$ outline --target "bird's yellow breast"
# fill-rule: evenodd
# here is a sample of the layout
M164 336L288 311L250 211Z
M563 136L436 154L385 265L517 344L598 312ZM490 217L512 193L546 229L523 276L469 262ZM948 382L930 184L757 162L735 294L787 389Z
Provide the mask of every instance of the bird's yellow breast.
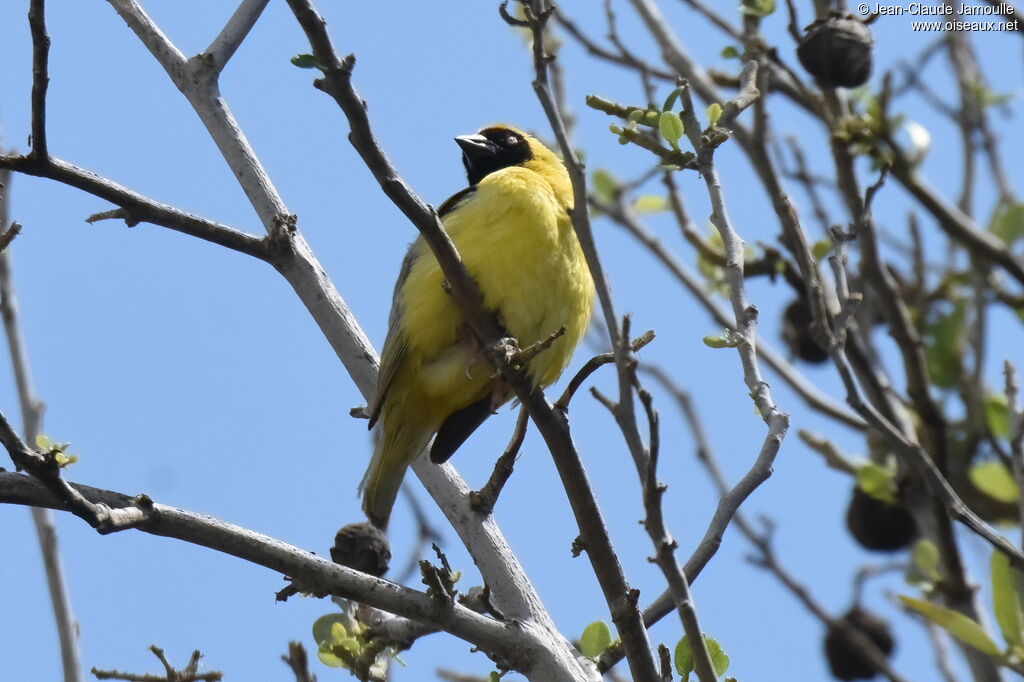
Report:
M556 381L588 326L594 287L568 214L568 197L560 199L543 176L524 167L509 167L488 175L475 187L475 191L442 219L468 270L479 285L487 307L497 312L505 328L525 347L565 327L566 334L530 362L529 371L535 383L543 387ZM428 246L420 239L413 247L417 256L401 289L403 308L402 327L409 341L409 356L422 359L421 374L428 394L446 395L452 390L465 395L466 404L484 389L476 376L472 382L466 378L466 344L458 342L466 337L462 316L449 295L442 289L443 275Z

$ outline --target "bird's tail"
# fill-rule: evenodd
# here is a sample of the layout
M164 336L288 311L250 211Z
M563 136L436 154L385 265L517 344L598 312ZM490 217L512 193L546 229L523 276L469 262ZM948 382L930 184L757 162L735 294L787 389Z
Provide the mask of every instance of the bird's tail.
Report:
M415 423L408 419L399 420L397 424L392 425L396 420L384 420L383 432L374 452L369 466L359 487L363 496L363 509L368 519L380 529L386 529L395 501L407 468L426 446L434 432L429 426Z

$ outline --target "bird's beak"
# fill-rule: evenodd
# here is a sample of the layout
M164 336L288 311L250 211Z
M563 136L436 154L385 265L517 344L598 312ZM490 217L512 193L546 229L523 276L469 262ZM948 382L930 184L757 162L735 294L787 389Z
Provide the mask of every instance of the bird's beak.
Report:
M456 142L462 150L466 158L471 165L475 165L480 161L486 159L493 159L498 153L499 149L497 145L481 135L477 134L458 136L454 138Z

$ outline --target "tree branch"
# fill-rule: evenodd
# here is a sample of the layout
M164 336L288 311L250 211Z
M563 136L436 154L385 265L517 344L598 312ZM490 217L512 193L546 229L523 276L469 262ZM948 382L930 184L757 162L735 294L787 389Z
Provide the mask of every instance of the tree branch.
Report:
M208 516L150 501L147 513L134 528L148 534L172 538L225 553L289 576L316 594L337 596L356 600L382 610L430 624L525 667L524 652L530 643L522 628L513 624L504 624L476 613L456 602L440 608L436 600L424 593L338 565L329 560L262 534ZM28 505L66 511L73 510L68 502L27 475L0 471L0 503ZM77 484L69 484L75 493L90 504L134 515L138 499L119 493Z
M243 0L223 29L203 53L208 60L208 65L215 73L220 73L234 54L259 19L269 0Z
M38 540L59 642L64 682L77 682L82 678L78 644L78 628L71 606L58 547L55 523L49 510L32 508L31 513ZM3 320L19 402L24 433L32 443L39 434L45 405L36 396L31 377L26 349L18 317L18 306L14 289L9 252L0 249L0 316ZM7 223L10 191L10 172L3 169L0 173L0 228Z
M46 125L46 96L49 82L48 69L48 60L50 45L50 39L46 31L45 16L45 0L31 0L28 18L33 43L33 82L31 96L31 138L32 154L35 158L44 159L48 156Z
M174 208L137 193L108 179L59 159L51 157L40 159L30 155L26 156L18 155L0 155L0 167L28 175L50 179L79 189L122 207L127 212L121 216L129 227L145 222L164 227L220 245L263 260L270 260L271 252L266 241L235 229Z

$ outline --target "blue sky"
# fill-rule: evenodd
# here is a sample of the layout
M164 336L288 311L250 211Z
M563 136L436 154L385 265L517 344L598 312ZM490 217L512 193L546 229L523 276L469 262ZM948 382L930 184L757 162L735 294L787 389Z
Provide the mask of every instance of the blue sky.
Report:
M325 555L338 527L361 516L355 490L371 449L364 423L347 415L362 399L300 303L274 270L245 256L154 226L82 222L110 204L46 180L15 177L10 215L26 227L11 251L24 328L38 393L48 406L44 432L81 455L70 479L213 515ZM307 598L274 604L281 576L206 549L130 531L101 538L75 518L60 516L57 526L86 667L157 671L147 646L154 642L182 665L194 647L229 679L288 680L291 673L277 660L291 638L312 645L308 626L332 605ZM499 20L494 2L322 4L338 50L358 54L355 79L381 143L411 186L435 206L466 184L454 137L499 120L546 133L523 40ZM331 100L311 87L312 74L288 63L309 47L283 2L273 2L222 76L222 92L317 255L378 349L383 340L393 280L413 229L385 198L346 140L347 124ZM47 17L51 36L49 142L52 153L154 198L259 235L259 222L192 110L108 4L51 0ZM652 327L659 337L642 355L669 368L696 401L723 466L733 481L751 464L764 437L765 425L751 410L737 356L700 342L719 328L643 251L613 225L599 219L594 226L620 313L631 312L637 332ZM769 375L777 401L793 422L772 477L744 509L776 518L778 556L828 607L838 612L849 604L853 568L883 559L859 551L841 525L851 484L797 442L797 428L822 430L850 453L861 452L856 435L808 413L792 392ZM727 649L738 679L826 679L819 625L767 575L747 563L744 539L733 532L694 588L703 627ZM576 531L544 444L533 433L496 511L500 523L564 633L575 637L592 620L610 619L586 559L569 556ZM28 510L0 508L0 584L5 585L0 651L10 680L58 680L59 657ZM631 461L611 418L585 394L573 405L572 426L629 577L649 603L663 588L638 520L643 508ZM650 159L639 150L616 145L605 116L583 107L586 93L643 105L641 89L629 73L591 61L568 40L561 56L589 170L606 167L625 179L641 173ZM685 558L699 540L714 509L714 494L693 453L693 443L666 395L655 392L662 418L668 519ZM32 58L25 2L0 3L0 119L5 147L26 148ZM748 242L773 242L778 229L770 205L734 145L726 143L718 157L735 226ZM146 9L187 55L202 51L226 21L234 3L149 1ZM954 128L911 97L899 106L932 131L933 144L923 171L940 190L954 195L960 183L960 149ZM437 665L484 674L490 661L454 638L436 634L405 654L396 680L428 679ZM868 605L899 620L896 667L914 679L936 679L923 631L889 608L883 592L908 590L896 578L872 584ZM995 91L1019 94L1024 77L1018 34L972 34ZM483 483L515 420L507 408L461 449L453 462L473 486ZM717 55L730 42L677 3L665 0L663 9L689 51L706 64L733 70L736 64ZM884 17L873 26L881 68L908 59L939 35L911 32L909 17ZM773 108L772 125L805 141L812 165L826 172L825 132L788 106ZM751 282L749 295L762 311L761 333L776 346L783 298L766 282ZM1019 323L1000 316L994 326L990 381L998 386L997 366L1024 343ZM904 230L908 198L891 182L876 202L876 220L896 233ZM1020 123L997 115L994 119L1011 177L1022 178ZM429 510L453 565L464 570L467 588L478 578L443 517ZM642 55L658 55L627 5L616 1L623 37ZM703 181L686 173L678 178L690 212L702 227L709 212ZM560 5L596 38L606 33L597 3L567 0ZM405 564L415 528L401 501L392 528L397 568ZM653 216L649 226L691 266L695 258L666 216ZM0 361L0 409L14 421L18 406L8 365ZM795 66L783 15L766 20L766 31ZM925 75L952 102L952 84L941 56ZM681 632L672 616L653 629L652 639L674 645ZM839 396L831 370L803 367L808 379ZM987 548L963 535L963 551L973 566L987 562ZM995 195L985 180L978 192L978 220L986 221ZM809 233L818 238L805 198L793 189ZM938 228L924 220L925 240L939 244ZM614 384L610 370L594 379L608 393ZM347 677L316 664L320 680ZM570 368L577 368L594 349L584 346ZM412 477L413 493L430 505Z

